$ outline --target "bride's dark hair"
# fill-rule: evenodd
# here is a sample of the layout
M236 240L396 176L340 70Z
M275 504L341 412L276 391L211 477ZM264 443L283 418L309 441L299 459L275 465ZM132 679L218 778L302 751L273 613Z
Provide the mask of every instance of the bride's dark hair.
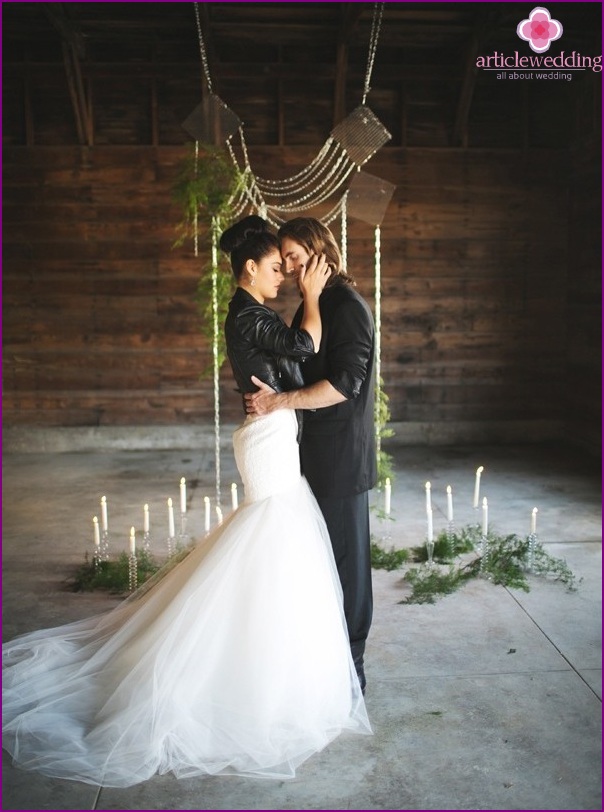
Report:
M242 275L248 258L258 262L273 251L280 248L280 244L275 234L270 229L268 222L258 215L249 215L229 228L221 235L219 243L221 250L230 255L231 266L235 277L238 282Z

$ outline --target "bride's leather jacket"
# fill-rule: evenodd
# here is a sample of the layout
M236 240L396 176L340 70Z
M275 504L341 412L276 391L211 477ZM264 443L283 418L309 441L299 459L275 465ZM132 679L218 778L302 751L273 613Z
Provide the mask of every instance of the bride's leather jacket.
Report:
M238 388L242 394L256 391L257 387L251 380L252 374L280 393L304 386L300 363L314 354L314 344L310 335L305 329L288 327L280 316L270 308L261 304L245 290L238 287L230 303L225 325L225 333L227 353Z

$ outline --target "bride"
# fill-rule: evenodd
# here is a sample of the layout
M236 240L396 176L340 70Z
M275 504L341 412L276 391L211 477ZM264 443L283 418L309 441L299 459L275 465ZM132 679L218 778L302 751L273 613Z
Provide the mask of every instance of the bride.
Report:
M297 413L282 409L264 417L248 416L234 434L234 454L246 493L242 505L151 587L144 587L110 612L59 627L29 633L3 645L3 745L19 766L51 776L105 786L128 787L168 771L179 777L220 774L290 779L298 766L344 731L372 733L349 648L339 580L323 517L299 468ZM313 257L299 285L304 299L304 319L299 329L290 329L264 301L276 297L283 278L278 240L261 217L250 216L228 229L221 237L221 248L229 253L237 284L225 325L228 356L241 394L253 390L252 373L281 392L302 384L298 365L317 350L322 336L317 300L330 272L323 257Z

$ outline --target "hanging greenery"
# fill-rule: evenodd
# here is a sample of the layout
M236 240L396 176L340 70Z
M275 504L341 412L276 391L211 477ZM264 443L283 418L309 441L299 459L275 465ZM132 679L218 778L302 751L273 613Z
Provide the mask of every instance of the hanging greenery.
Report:
M192 144L181 164L173 189L173 197L182 209L182 218L177 227L178 238L173 245L180 246L187 240L192 239L197 253L197 242L200 232L210 236L212 246L216 245L220 234L232 221L232 201L243 187L243 178L227 154L220 147L196 144ZM212 252L210 259L202 267L195 297L200 311L202 333L212 344L216 338L217 364L219 370L227 357L222 329L216 336L215 322L222 326L228 310L228 304L235 290L235 282L227 259ZM214 356L203 375L212 374L215 361Z
M179 168L173 188L173 198L182 209L182 218L177 227L178 237L174 245L179 246L189 239L197 239L200 222L205 226L205 230L210 230L213 217L226 225L230 220L230 212L231 202L243 183L243 179L237 168L221 148L210 145L194 143L188 147L187 152Z
M394 435L394 431L388 427L390 420L389 397L385 391L383 379L380 377L376 390L375 413L374 417L375 421L375 429L378 440L377 460L378 480L378 487L382 488L387 478L394 480L394 476L393 459L391 455L385 452L381 441Z
M401 568L410 557L421 565L410 569L403 575L404 579L412 588L412 595L399 602L403 604L424 603L434 603L436 598L452 593L473 578L482 577L495 584L530 592L529 575L544 577L563 583L570 592L576 590L577 578L564 560L550 555L537 540L532 543L530 537L522 538L514 534L502 536L490 530L483 548L480 525L469 525L449 536L445 530L435 538L432 563L427 563L428 557L425 546L404 550L385 551L374 541L371 546L372 568L382 568L390 571ZM472 560L450 564L452 559L471 552L478 553Z

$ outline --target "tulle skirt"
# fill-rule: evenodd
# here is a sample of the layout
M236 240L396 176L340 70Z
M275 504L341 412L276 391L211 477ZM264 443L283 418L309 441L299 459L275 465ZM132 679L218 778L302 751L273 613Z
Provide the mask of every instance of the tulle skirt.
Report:
M110 612L64 626L23 635L3 646L3 744L19 766L52 776L106 786L123 787L142 782L157 773L173 772L178 778L220 773L271 778L293 778L297 766L345 730L367 734L371 731L350 652L343 613L340 587L325 523L305 479L299 474L295 413L283 410L261 418L250 418L234 433L235 455L245 488L244 503L150 588L144 588Z

